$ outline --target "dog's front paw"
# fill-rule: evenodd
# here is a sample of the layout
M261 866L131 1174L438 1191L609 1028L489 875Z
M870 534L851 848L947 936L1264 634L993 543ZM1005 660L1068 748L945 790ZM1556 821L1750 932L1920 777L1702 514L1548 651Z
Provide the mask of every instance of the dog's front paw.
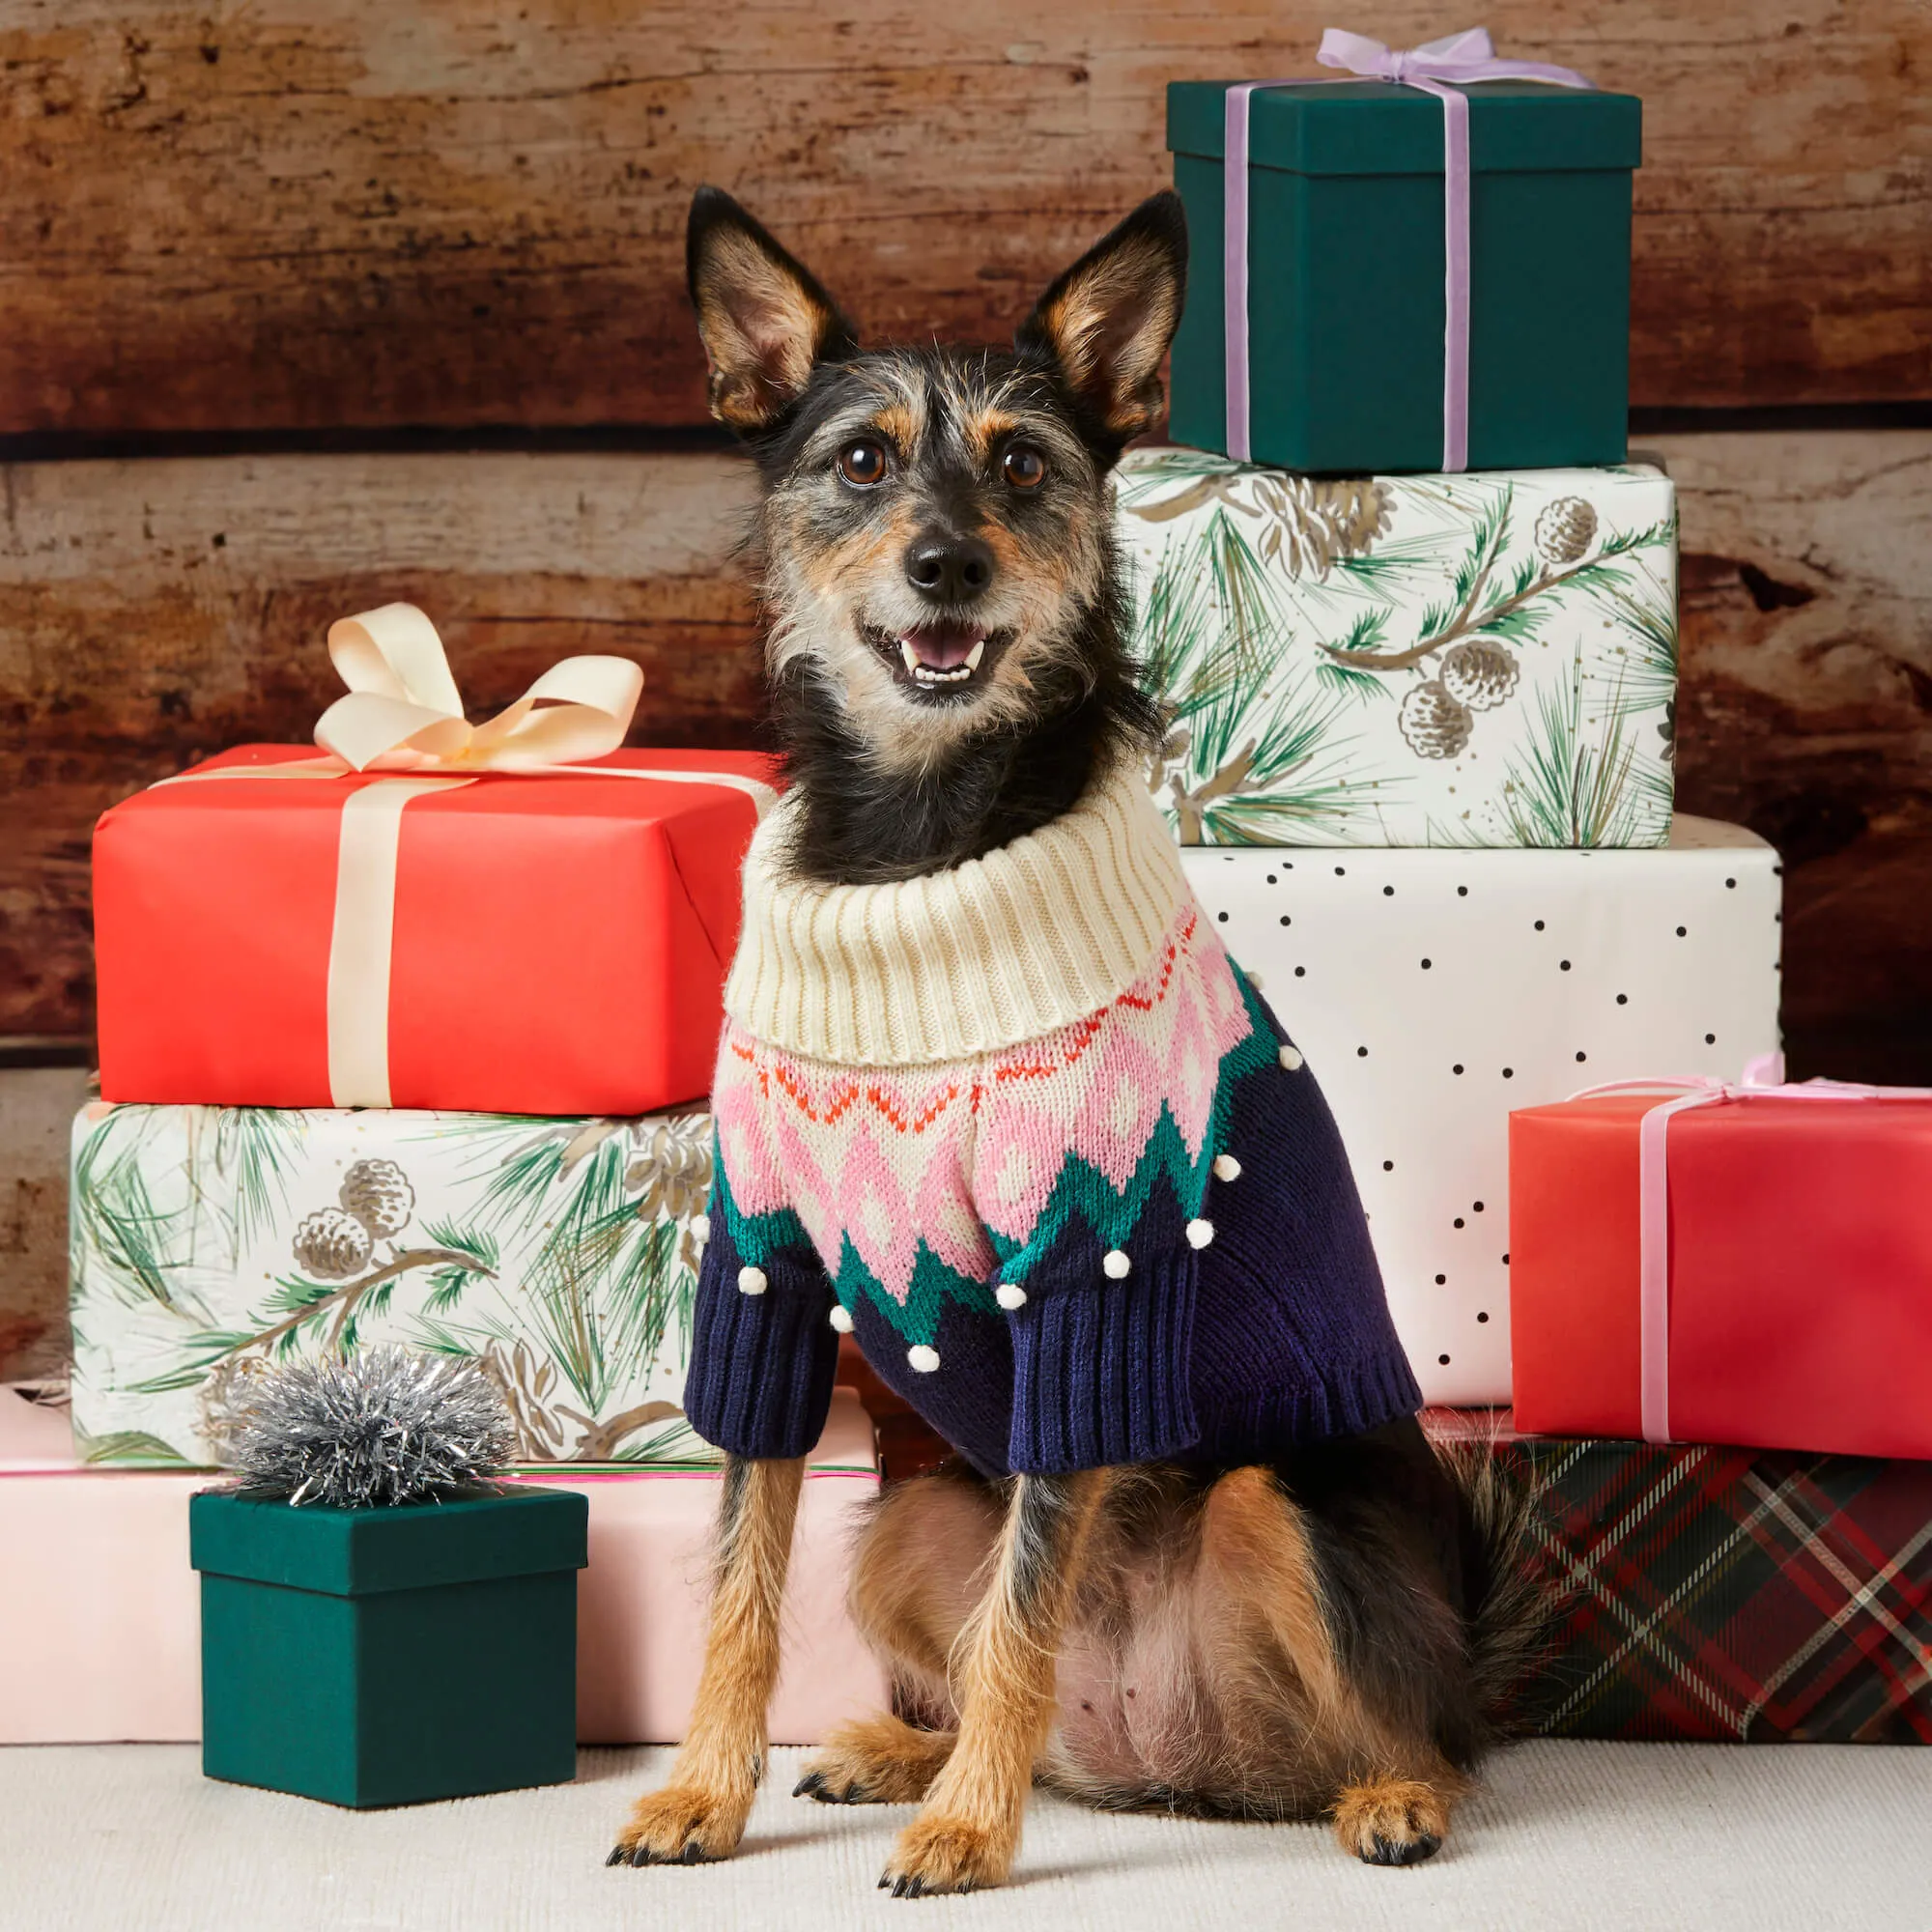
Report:
M751 1800L709 1791L699 1786L675 1784L639 1799L606 1863L628 1863L635 1866L665 1863L691 1864L728 1857L739 1843L749 1811Z
M944 1815L935 1817L921 1816L902 1832L878 1884L896 1897L963 1892L1002 1883L1009 1874L1014 1850L1012 1835Z
M793 1794L831 1804L915 1804L921 1802L947 1761L954 1742L954 1733L919 1730L891 1715L843 1723L832 1730L823 1748L809 1761Z
M1335 1833L1342 1846L1365 1862L1388 1867L1417 1864L1435 1854L1448 1831L1448 1807L1441 1795L1425 1782L1406 1779L1378 1779L1348 1788L1335 1805Z

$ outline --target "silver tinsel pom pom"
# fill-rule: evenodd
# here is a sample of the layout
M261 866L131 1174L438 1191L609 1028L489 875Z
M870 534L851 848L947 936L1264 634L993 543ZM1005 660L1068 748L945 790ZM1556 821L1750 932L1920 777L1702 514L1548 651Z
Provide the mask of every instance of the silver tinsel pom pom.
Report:
M244 1491L286 1495L292 1504L318 1502L347 1509L391 1505L425 1499L497 1474L515 1450L511 1418L498 1390L472 1361L384 1347L320 1363L298 1362L259 1377L250 1389L247 1410L235 1435L235 1458Z
M1426 758L1447 758L1457 756L1467 744L1473 727L1473 714L1445 689L1441 682L1432 679L1413 685L1401 703L1398 721L1403 735L1412 751Z
M364 1158L354 1163L345 1174L339 1195L341 1208L378 1239L392 1238L400 1234L411 1218L416 1202L412 1187L400 1165L386 1158Z

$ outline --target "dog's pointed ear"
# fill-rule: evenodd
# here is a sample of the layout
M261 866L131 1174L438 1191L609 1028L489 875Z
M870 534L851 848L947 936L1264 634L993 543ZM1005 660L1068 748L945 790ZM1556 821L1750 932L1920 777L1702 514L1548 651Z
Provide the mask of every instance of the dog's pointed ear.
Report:
M730 194L703 185L694 197L687 231L687 280L709 366L709 405L715 417L742 435L754 436L771 426L801 394L816 362L851 353L856 346L853 330L816 278L794 258Z
M1182 310L1187 250L1185 218L1179 196L1167 190L1145 201L1049 287L1014 339L1020 353L1047 355L1108 439L1122 443L1151 426L1162 411L1160 369Z

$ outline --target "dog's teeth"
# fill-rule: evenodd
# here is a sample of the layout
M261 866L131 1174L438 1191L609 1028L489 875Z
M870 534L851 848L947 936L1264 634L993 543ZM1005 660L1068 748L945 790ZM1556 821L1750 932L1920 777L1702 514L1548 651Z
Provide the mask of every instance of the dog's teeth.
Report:
M977 670L984 655L985 644L983 638L972 646L964 662L964 669L969 674Z
M921 673L922 664L914 644L907 639L901 639L898 643L907 671L916 677Z

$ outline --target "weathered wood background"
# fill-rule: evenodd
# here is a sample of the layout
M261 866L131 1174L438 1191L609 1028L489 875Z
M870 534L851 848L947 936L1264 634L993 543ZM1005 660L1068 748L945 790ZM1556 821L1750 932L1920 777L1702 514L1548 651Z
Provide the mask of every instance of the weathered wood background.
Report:
M1331 1L987 0L952 9L912 0L9 0L0 10L0 68L10 97L0 137L0 429L103 430L497 421L684 423L699 412L699 365L680 293L684 205L701 180L737 190L802 248L868 328L1009 331L1025 292L1165 175L1162 84L1169 78L1307 73ZM1559 61L1645 99L1645 165L1637 184L1633 393L1640 405L1925 397L1932 310L1932 9L1918 0L1495 0L1482 11L1506 53ZM1357 28L1406 47L1445 29L1439 4L1346 8Z
M476 705L500 703L562 651L616 649L647 668L640 738L743 744L757 728L753 609L722 561L745 480L730 457L639 446L700 420L700 360L681 295L681 230L690 189L708 179L741 193L817 265L867 330L1003 335L1049 272L1164 176L1161 84L1170 77L1309 72L1327 0L1228 0L1211 8L999 0L949 11L905 0L768 0L757 8L623 0L0 1L0 1038L89 1034L88 828L105 804L200 753L248 737L302 738L331 692L320 639L330 616L401 595L436 611ZM1653 412L1855 404L1866 427L1652 437L1683 489L1685 683L1679 714L1683 805L1753 824L1787 853L1786 1017L1798 1071L1932 1082L1932 8L1918 0L1494 0L1486 16L1504 52L1569 63L1646 99L1634 239L1634 401ZM396 453L411 430L530 429L547 454ZM1349 23L1403 45L1460 24L1433 5L1364 5ZM38 1192L0 1230L0 1314L41 1219ZM570 453L554 434L586 426L614 453Z

